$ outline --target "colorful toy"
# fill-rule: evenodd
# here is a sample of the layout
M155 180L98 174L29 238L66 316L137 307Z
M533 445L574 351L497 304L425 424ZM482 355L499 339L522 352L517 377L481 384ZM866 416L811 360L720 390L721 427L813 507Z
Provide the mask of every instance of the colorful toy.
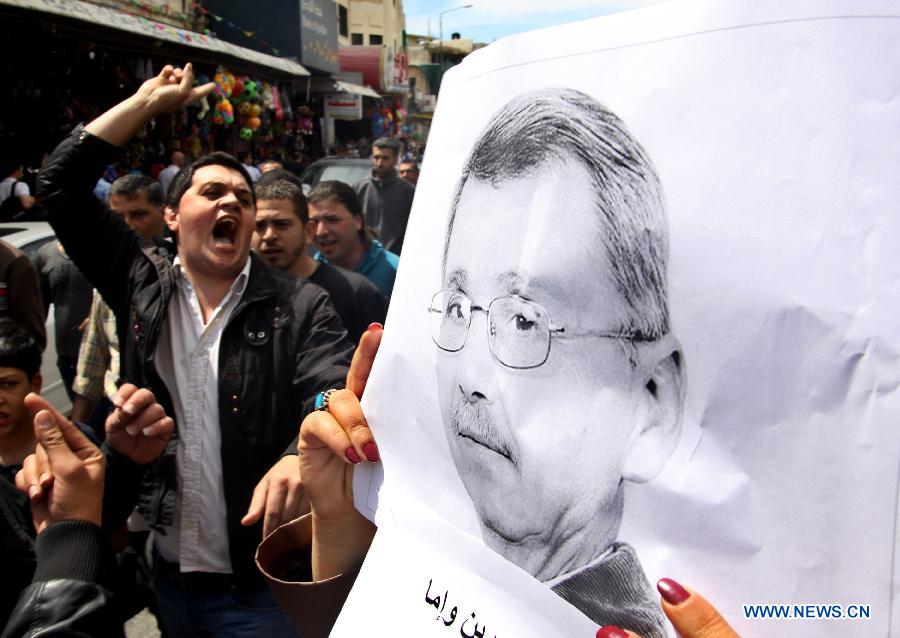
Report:
M245 99L252 100L258 97L259 93L259 89L257 83L251 80L243 81L243 90L242 95Z
M222 98L228 98L232 93L234 87L235 79L233 75L226 70L220 68L214 76L215 86L215 94Z
M234 113L232 104L230 103L228 99L222 99L216 106L213 119L216 124L222 124L229 125L234 122Z
M244 140L248 140L252 139L254 133L252 129L248 127L243 127L240 131L240 137Z
M247 127L251 129L252 131L256 131L261 125L261 121L259 117L252 117L247 120Z
M257 104L254 104L250 105L250 113L251 117L259 117L261 113L261 107Z
M244 89L244 82L242 78L236 78L232 90L231 97L238 98L242 96Z

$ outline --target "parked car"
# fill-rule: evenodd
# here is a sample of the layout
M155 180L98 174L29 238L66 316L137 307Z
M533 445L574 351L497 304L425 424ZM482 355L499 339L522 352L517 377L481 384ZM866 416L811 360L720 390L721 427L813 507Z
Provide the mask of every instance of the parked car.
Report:
M48 340L42 361L41 371L43 382L41 394L51 405L64 414L69 414L72 406L67 394L57 366L57 357L55 341L55 325L53 309L51 305L46 324ZM44 222L0 223L0 237L20 250L33 260L41 246L56 239L55 233L48 223Z
M306 195L317 184L322 181L329 181L334 180L343 182L352 186L364 178L370 173L372 166L371 159L351 159L325 158L314 162L307 167L300 176Z

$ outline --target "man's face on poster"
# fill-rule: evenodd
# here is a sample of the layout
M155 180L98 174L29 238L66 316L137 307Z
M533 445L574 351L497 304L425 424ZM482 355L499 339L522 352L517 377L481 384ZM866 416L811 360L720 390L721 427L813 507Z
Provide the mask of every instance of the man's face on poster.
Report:
M641 361L636 366L629 343L607 336L627 326L626 307L611 278L595 199L586 169L571 160L549 171L493 184L469 179L461 192L448 248L441 300L433 303L461 322L470 302L470 325L463 345L454 352L438 350L438 391L445 430L455 464L478 513L487 544L543 581L588 562L615 538L621 515L622 482L637 433L646 421L648 410L648 369ZM586 531L596 540L580 550Z

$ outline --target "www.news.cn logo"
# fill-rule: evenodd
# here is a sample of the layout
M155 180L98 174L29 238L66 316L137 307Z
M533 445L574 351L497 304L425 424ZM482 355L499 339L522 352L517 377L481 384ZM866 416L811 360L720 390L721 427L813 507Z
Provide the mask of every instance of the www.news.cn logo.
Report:
M869 604L850 605L844 606L840 604L755 604L751 605L743 605L743 614L746 619L845 619L857 620L870 618L871 610Z

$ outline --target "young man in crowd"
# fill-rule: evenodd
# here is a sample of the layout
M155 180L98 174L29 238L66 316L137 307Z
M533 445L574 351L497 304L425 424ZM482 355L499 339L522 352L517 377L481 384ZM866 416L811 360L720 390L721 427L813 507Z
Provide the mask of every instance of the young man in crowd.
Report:
M358 197L351 187L340 181L324 181L316 185L308 196L310 226L308 231L312 236L318 251L315 256L316 260L360 273L369 278L389 302L399 261L399 257L370 236Z
M25 212L33 208L36 202L30 191L28 184L21 180L24 175L24 168L21 162L6 162L0 171L5 176L0 183L0 222L7 222L18 218Z
M173 111L212 92L212 83L192 89L193 71L189 64L182 70L167 66L134 94L64 140L51 156L38 184L52 225L74 259L114 311L121 348L122 379L151 390L176 424L176 431L160 459L139 467L132 456L111 454L105 520L120 523L136 504L155 532L155 589L168 636L225 636L294 635L272 599L252 561L260 537L304 510L296 453L296 433L303 416L313 409L318 392L344 384L352 349L339 318L320 287L272 269L249 253L255 221L255 197L247 170L231 156L218 152L202 158L180 172L171 185L164 216L176 242L144 242L90 194L96 177L130 139L156 116Z
M52 241L41 246L34 261L39 278L45 319L52 303L55 323L54 328L58 368L70 401L74 401L73 387L83 327L90 313L92 296L92 287L68 254L62 242Z
M15 476L26 457L35 451L35 438L30 416L24 404L25 396L31 392L40 392L42 380L40 375L41 349L28 333L10 319L0 319L0 515L0 548L4 563L4 576L0 580L0 626L4 626L20 591L30 583L34 570L34 551L33 540L35 533L30 517L28 497L15 490Z
M111 405L109 401L117 391L120 367L118 337L116 333L116 318L98 292L94 291L90 315L82 337L73 387L75 397L71 416L74 421L86 423L100 430ZM139 175L126 175L116 180L112 185L109 198L109 209L118 215L144 240L162 238L165 227L163 210L164 196L162 184L147 176Z
M417 162L412 159L408 159L401 162L398 169L398 173L401 179L405 180L416 187L420 171Z
M396 168L401 149L400 142L387 138L378 138L373 144L371 157L373 166L371 173L353 187L359 197L366 222L375 232L378 238L387 250L400 256L415 190L413 186L399 177Z
M373 283L362 275L315 260L308 253L307 227L309 223L308 206L299 179L284 169L265 172L255 186L257 198L256 227L252 241L253 249L271 266L309 280L326 289L354 344L371 323L384 323L388 303Z

